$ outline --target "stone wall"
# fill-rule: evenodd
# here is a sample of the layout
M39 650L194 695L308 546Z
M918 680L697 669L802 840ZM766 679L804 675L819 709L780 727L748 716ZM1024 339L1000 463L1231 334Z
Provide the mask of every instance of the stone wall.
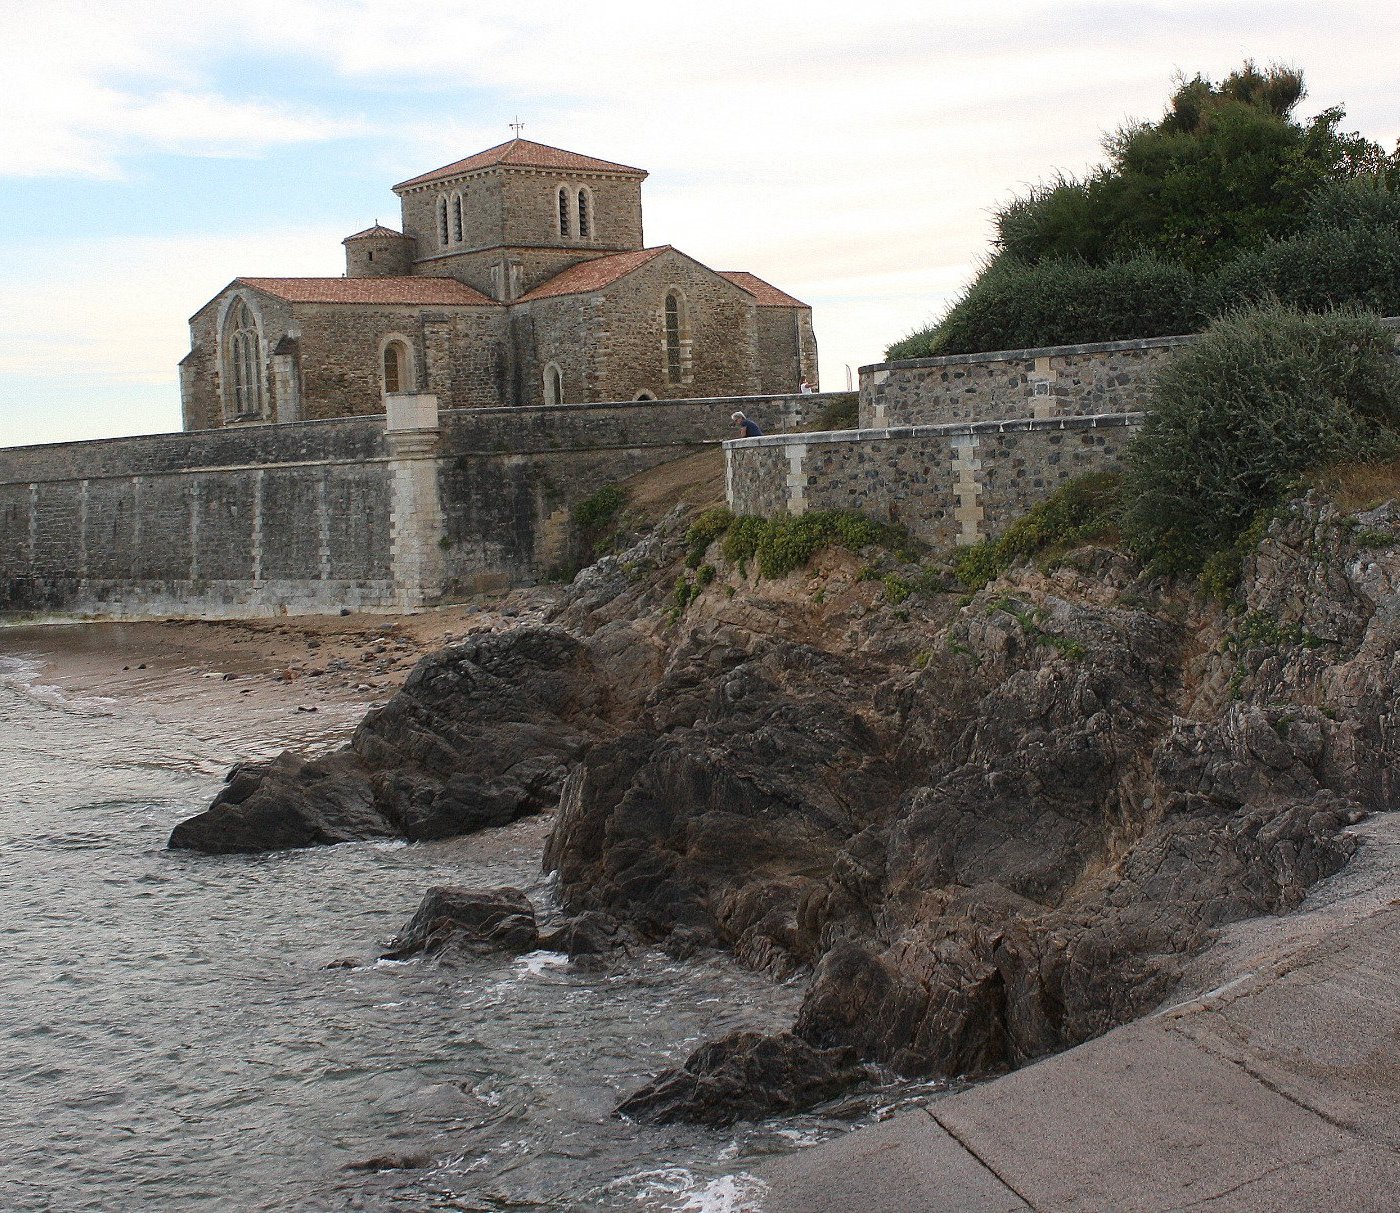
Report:
M898 361L864 367L860 369L860 424L870 428L939 424L1032 417L1052 417L1138 411L1147 407L1151 377L1175 352L1194 338L1184 336Z
M733 432L728 414L741 407L771 431L801 428L831 397L787 396L443 411L426 395L390 397L387 415L0 449L0 613L107 617L251 615L365 609L395 610L486 587L529 583L558 567L567 558L571 507L606 484L717 442Z
M966 545L999 535L1009 523L1068 479L1088 472L1116 469L1128 441L1140 426L1143 413L1131 413L784 435L726 442L726 482L729 505L737 513L770 517L826 509L845 509L906 526L914 536L934 546Z
M640 182L634 178L602 173L571 173L500 167L465 178L413 187L401 193L403 230L417 240L413 273L452 276L498 298L491 270L505 255L517 259L522 267L521 291L527 291L579 260L642 248ZM588 237L578 235L577 197L580 187L590 192L590 230ZM570 234L561 236L558 225L558 191L562 186L570 192ZM442 242L437 207L440 198L449 199L448 241ZM462 240L457 240L452 198L460 192L464 207Z
M715 397L761 393L757 345L757 307L751 295L684 254L670 249L603 291L599 333L600 399L630 399L645 390L658 398ZM680 289L686 310L682 332L682 380L677 384L667 379L664 297L671 288ZM797 383L791 383L784 390L796 391Z
M1150 407L1151 380L1174 353L1195 340L1192 335L903 360L860 368L860 426L871 428L1034 417L1039 418L1139 411ZM1400 318L1390 317L1383 322L1397 333L1397 353L1400 357Z
M810 309L760 306L756 310L756 337L759 378L759 390L763 392L782 392L795 390L804 379L815 384L817 376L815 339L812 333Z
M0 611L126 617L160 615L229 616L353 608L391 608L397 601L391 570L388 463L382 422L346 419L326 422L254 427L0 450Z

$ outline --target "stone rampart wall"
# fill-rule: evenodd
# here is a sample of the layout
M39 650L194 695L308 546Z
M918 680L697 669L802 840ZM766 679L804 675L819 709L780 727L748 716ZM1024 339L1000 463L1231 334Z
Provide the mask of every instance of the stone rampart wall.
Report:
M791 396L544 407L412 412L432 397L395 397L410 409L387 433L384 415L0 449L0 613L106 616L229 616L408 607L483 587L530 583L567 557L570 508L602 486L731 435L730 412L741 407L769 430L796 429L830 402L831 396Z
M1150 407L1151 380L1175 353L1197 339L1193 335L901 360L860 368L860 426L868 428L946 424L1022 418L1041 418L1141 411ZM1400 357L1400 318L1392 317L1383 322L1397 333L1397 353Z
M871 428L1130 412L1147 409L1151 378L1172 355L1195 338L1185 336L907 360L860 368L860 425Z
M966 545L999 535L1010 522L1067 480L1088 472L1115 469L1144 415L1131 413L831 432L737 440L725 443L728 504L737 513L769 517L825 509L847 509L906 526L914 536L934 546Z

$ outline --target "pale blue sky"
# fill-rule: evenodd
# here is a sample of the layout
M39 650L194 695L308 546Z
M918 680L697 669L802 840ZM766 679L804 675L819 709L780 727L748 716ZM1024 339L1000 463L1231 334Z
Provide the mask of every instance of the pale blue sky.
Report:
M179 428L176 364L187 348L187 317L234 275L340 274L342 237L376 220L399 223L391 183L502 141L518 113L530 138L650 169L644 192L647 243L672 243L718 269L749 269L813 303L826 387L941 310L985 252L990 209L1026 183L1093 163L1102 131L1160 112L1175 72L1224 74L1247 56L1303 66L1312 88L1305 112L1344 103L1350 127L1392 146L1400 135L1400 7L1367 3L1050 3L1010 0L969 13L963 3L734 3L679 6L596 0L583 5L512 0L141 0L0 0L7 35L0 56L0 446Z

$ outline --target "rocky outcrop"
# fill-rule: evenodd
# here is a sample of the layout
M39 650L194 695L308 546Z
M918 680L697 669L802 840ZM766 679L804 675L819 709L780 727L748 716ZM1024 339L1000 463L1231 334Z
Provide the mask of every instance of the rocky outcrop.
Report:
M460 835L554 806L570 766L593 740L611 733L607 685L594 669L592 655L578 639L557 628L526 627L510 633L469 640L422 659L391 702L367 715L346 749L312 762L288 752L271 763L240 766L206 812L174 829L171 846L214 852L269 850L383 836L422 840Z
M509 887L486 890L473 890L452 886L440 886L429 890L413 917L393 942L392 948L383 959L402 960L425 953L502 951L520 953L535 950L539 945L539 935L533 905L521 890Z
M1233 612L1149 576L1109 548L1082 548L1046 570L1020 568L974 596L927 590L904 597L918 570L894 567L891 583L868 574L888 554L827 551L802 574L766 582L708 552L714 575L691 583L681 521L583 572L543 626L454 647L422 663L399 696L365 720L348 750L315 764L289 759L238 774L198 828L204 846L301 845L366 831L436 838L560 803L544 862L575 925L548 945L583 954L632 933L682 954L717 946L779 976L810 973L810 987L792 1034L719 1042L624 1105L629 1114L722 1121L819 1098L829 1071L850 1080L854 1057L912 1075L947 1076L1001 1070L1084 1040L1152 1008L1224 923L1288 909L1350 855L1346 824L1396 803L1397 737L1392 711L1400 681L1400 519L1392 506L1353 518L1309 500L1276 522L1247 568Z
M633 1120L661 1124L683 1121L723 1128L741 1119L754 1119L803 1108L835 1096L869 1076L852 1048L818 1049L788 1032L773 1037L751 1032L737 1032L698 1048L680 1068L666 1071L620 1104L615 1113Z
M169 839L169 847L215 853L252 852L330 844L359 839L394 836L394 826L376 807L373 791L362 764L354 754L345 750L311 762L288 751L269 763L243 764L233 770L208 810L176 826Z
M615 912L650 935L720 945L780 976L810 967L813 981L793 1033L817 1049L854 1047L861 1056L913 1076L996 1072L1079 1042L1145 1012L1171 989L1186 961L1228 921L1287 910L1351 853L1345 826L1393 803L1394 743L1384 705L1395 692L1396 563L1381 539L1400 532L1389 510L1354 521L1310 502L1279 523L1245 574L1243 609L1232 615L1148 577L1111 550L1085 549L1050 573L1021 570L963 603L933 595L898 614L838 556L796 585L744 585L742 598L707 594L679 630L660 679L629 732L589 749L569 779L546 858L567 904ZM667 1115L711 1118L714 1096L687 1070L662 1084Z

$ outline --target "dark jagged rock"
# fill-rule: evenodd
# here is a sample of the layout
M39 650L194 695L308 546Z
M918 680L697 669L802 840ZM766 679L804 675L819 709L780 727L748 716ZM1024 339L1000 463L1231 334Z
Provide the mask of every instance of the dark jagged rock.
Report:
M168 843L172 848L217 853L252 852L301 847L395 835L396 829L377 808L368 773L355 755L344 750L310 762L289 752L266 764L245 764L235 768L208 810L176 826Z
M812 1052L840 1049L914 1076L996 1072L1080 1042L1147 1011L1169 993L1187 959L1238 918L1287 911L1350 855L1349 822L1400 803L1400 736L1392 711L1400 686L1400 512L1392 505L1351 519L1310 500L1279 518L1243 573L1243 610L1231 615L1100 547L1071 552L1050 571L1020 568L968 599L922 591L896 612L862 556L829 551L802 575L758 582L711 550L717 574L678 615L673 609L687 545L676 519L634 548L585 572L555 608L552 625L474 640L422 662L400 695L366 719L336 773L359 820L417 838L470 829L560 802L545 858L566 912L584 917L549 942L572 953L610 938L596 914L679 956L718 946L779 977L810 970L813 979L788 1044L721 1043L655 1084L636 1112L717 1122L795 1105ZM304 840L340 831L311 765L282 761L235 778L217 809L249 843L276 827L278 805L292 804Z
M594 737L607 733L607 692L586 648L575 638L555 628L526 627L507 634L475 638L422 659L390 703L366 715L347 749L310 762L287 752L272 763L244 765L205 813L175 828L170 845L212 851L257 851L390 835L413 840L443 838L503 824L554 805L571 766Z
M551 930L540 935L537 946L542 949L565 953L570 957L602 955L626 946L625 933L618 922L609 916L591 911L563 920Z
M742 1119L757 1119L807 1108L838 1095L869 1076L853 1048L818 1049L788 1032L771 1037L757 1032L737 1032L698 1048L679 1069L667 1070L619 1104L614 1114L649 1123L664 1124L680 1121L723 1127Z
M384 959L400 960L424 953L437 953L447 950L476 952L487 951L528 952L540 946L533 905L521 890L508 887L486 890L475 890L443 885L429 890L413 917L394 941L393 949L385 954Z

